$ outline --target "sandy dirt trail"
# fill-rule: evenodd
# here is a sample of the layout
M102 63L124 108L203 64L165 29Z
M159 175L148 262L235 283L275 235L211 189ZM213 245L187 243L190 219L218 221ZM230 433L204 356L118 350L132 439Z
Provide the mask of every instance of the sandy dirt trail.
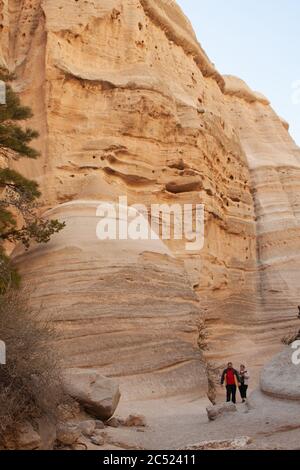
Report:
M143 429L131 428L108 428L107 432L110 440L122 448L138 448L150 450L166 449L170 450L181 449L205 441L232 439L247 436L251 438L251 443L245 448L250 449L300 449L300 408L298 404L292 403L281 403L279 412L277 400L268 399L264 402L263 409L251 409L247 406L239 403L237 412L223 417L214 422L209 422L206 413L206 408L209 404L208 400L194 397L182 397L134 402L121 402L118 411L117 416L122 418L131 413L145 415L147 422L147 427ZM259 394L255 398L257 404L261 398Z

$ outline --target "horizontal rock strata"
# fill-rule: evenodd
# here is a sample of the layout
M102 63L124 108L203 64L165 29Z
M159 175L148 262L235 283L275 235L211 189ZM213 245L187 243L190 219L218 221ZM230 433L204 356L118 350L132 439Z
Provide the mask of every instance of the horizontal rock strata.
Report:
M205 247L200 253L188 253L181 241L166 242L167 257L148 248L132 258L131 250L119 265L119 247L110 249L96 261L90 249L77 251L62 242L71 229L62 234L54 255L49 245L38 258L31 253L22 259L25 267L31 267L25 277L35 287L34 302L52 314L71 337L63 343L68 363L77 366L100 366L101 372L122 377L134 374L147 383L147 373L168 371L165 388L173 389L173 372L185 361L187 374L182 375L181 386L194 388L194 351L185 341L171 340L173 333L166 333L166 317L171 319L172 327L185 338L182 328L189 324L196 299L190 285L199 296L201 309L206 309L211 338L211 357L218 362L224 362L226 357L251 362L253 367L258 366L279 347L279 338L294 325L295 307L299 302L299 149L288 135L287 126L272 110L267 99L235 77L221 77L198 42L189 21L174 2L163 0L108 0L96 1L46 0L2 0L1 58L16 74L15 87L35 113L31 124L41 132L38 144L43 156L35 162L20 162L22 171L39 182L43 191L44 209L62 205L58 213L64 216L65 204L74 201L118 201L119 195L128 195L128 203L205 203ZM86 335L89 339L89 352L82 344ZM154 348L156 333L160 347ZM101 279L96 286L93 277ZM95 329L94 341L90 334Z

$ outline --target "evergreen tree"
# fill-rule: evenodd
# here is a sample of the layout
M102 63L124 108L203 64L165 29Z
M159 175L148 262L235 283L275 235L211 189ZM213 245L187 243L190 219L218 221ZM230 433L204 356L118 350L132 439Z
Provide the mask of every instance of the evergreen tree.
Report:
M39 154L30 144L32 140L38 137L38 133L30 128L21 128L20 121L25 121L33 116L30 108L22 105L18 96L12 89L8 82L13 78L6 70L0 68L0 79L6 83L6 104L0 104L0 155L9 160L5 168L0 168L0 291L4 289L11 283L17 281L17 276L10 266L9 258L4 253L3 245L4 241L21 242L28 248L32 240L43 244L50 240L51 235L61 230L65 225L56 220L47 220L37 216L37 201L40 196L38 185L35 181L26 178L18 172L10 168L9 159L28 158L37 158Z

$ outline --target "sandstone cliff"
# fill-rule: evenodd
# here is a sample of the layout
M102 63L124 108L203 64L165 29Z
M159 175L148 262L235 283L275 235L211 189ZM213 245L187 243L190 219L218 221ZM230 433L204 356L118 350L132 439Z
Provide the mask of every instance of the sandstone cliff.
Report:
M299 297L299 217L300 151L289 136L286 124L276 116L267 99L251 90L238 78L221 76L198 43L189 21L174 2L163 0L103 0L99 1L45 0L2 0L0 4L1 18L1 59L17 76L15 87L34 111L32 125L40 131L39 147L43 156L36 162L22 163L22 170L41 184L44 209L58 207L54 212L70 222L70 227L48 245L18 259L20 268L34 289L33 301L60 322L66 334L64 345L68 364L76 366L96 365L108 374L120 376L131 390L132 376L147 384L150 376L155 389L161 383L165 393L179 391L203 386L197 359L194 322L200 311L206 308L212 343L211 355L220 362L228 357L245 358L260 366L278 347L278 339L292 326ZM120 246L98 247L92 235L94 201L116 201L125 193L130 203L137 202L149 205L154 202L204 203L206 208L205 246L201 253L188 254L180 241L141 247Z

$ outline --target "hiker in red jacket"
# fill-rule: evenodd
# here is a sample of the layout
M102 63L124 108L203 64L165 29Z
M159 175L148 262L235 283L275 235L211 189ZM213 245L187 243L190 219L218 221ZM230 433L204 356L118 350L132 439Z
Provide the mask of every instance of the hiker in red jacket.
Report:
M223 386L225 382L226 388L226 396L227 402L233 401L231 402L236 403L236 393L237 389L240 385L240 380L238 372L233 368L233 363L229 362L227 367L223 372L221 380L221 385Z

